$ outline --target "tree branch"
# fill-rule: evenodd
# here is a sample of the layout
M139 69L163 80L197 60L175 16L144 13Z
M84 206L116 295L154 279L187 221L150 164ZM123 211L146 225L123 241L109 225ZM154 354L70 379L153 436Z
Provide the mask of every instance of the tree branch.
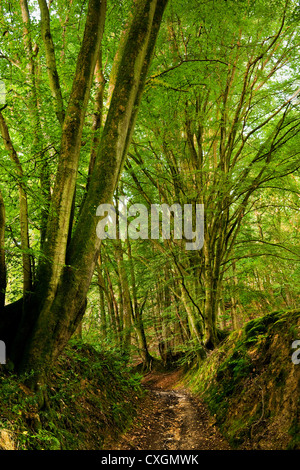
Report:
M47 69L49 80L51 93L55 101L56 115L62 127L65 115L62 95L57 68L55 54L54 45L51 33L50 24L50 19L49 10L47 5L46 0L38 0L41 14L41 28L42 36L45 48Z

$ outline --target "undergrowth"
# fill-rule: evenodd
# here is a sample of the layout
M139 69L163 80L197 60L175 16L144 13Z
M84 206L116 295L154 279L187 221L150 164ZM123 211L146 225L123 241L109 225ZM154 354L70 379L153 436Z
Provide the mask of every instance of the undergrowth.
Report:
M10 445L17 450L86 450L101 449L106 439L115 437L126 429L135 415L137 403L143 392L140 383L141 377L128 369L123 358L117 354L100 352L88 345L77 340L71 342L49 374L49 381L46 388L47 404L43 409L39 409L37 397L23 385L24 380L3 369L0 374L0 449Z
M194 391L202 397L208 406L210 413L215 417L216 423L232 446L238 447L247 440L252 445L256 445L254 441L265 432L266 427L276 420L280 422L280 412L284 415L281 421L282 430L278 428L277 434L291 435L291 439L288 445L293 448L299 444L299 401L297 406L297 393L299 396L299 366L292 365L290 348L293 340L299 339L299 328L300 314L299 310L284 312L272 312L262 317L249 321L242 330L233 332L203 363L200 367L196 367L187 374L187 382ZM292 402L295 409L290 409ZM277 440L275 445L280 445ZM289 428L285 428L289 422Z

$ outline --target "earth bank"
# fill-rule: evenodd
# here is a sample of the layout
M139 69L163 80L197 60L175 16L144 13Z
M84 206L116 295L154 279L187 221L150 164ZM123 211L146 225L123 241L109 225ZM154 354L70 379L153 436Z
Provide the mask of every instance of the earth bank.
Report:
M284 312L274 312L247 323L244 328L231 334L218 349L212 352L200 369L195 369L187 374L186 381L194 392L203 399L221 432L234 448L241 449L281 450L290 449L300 449L300 365L292 362L292 356L295 352L292 348L293 341L300 339L300 310L293 310Z
M0 449L13 450L52 450L151 449L170 450L183 449L212 450L235 449L265 449L269 450L300 449L300 365L292 361L292 343L300 338L300 310L284 312L273 312L261 318L248 322L243 329L228 336L217 349L210 354L200 367L195 365L189 370L178 370L171 372L155 371L143 377L129 369L119 356L107 353L100 353L90 346L77 341L71 343L59 360L49 377L49 385L45 391L48 398L47 406L40 410L36 396L9 370L2 368L0 372Z

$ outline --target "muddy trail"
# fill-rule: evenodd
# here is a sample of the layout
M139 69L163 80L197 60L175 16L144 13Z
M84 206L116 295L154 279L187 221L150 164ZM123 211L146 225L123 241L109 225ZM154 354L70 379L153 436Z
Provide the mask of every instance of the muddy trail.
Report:
M110 444L106 449L111 450L208 450L230 450L230 446L221 435L215 426L213 420L204 404L192 395L185 389L177 386L179 372L162 374L150 374L144 379L143 384L147 391L146 395L139 409L137 418L127 433L121 437L117 443Z

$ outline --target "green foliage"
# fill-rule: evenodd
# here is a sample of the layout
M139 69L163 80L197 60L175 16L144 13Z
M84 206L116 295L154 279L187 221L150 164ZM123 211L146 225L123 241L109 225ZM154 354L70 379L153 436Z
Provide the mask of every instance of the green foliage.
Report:
M254 347L263 355L269 346L271 325L284 329L287 318L280 313L283 308L298 308L300 291L299 236L299 99L296 94L299 83L299 4L293 0L226 0L190 1L170 0L163 20L133 136L115 196L126 196L130 202L143 204L204 203L206 251L187 252L182 240L131 240L120 244L124 273L120 272L116 247L110 239L102 242L99 272L95 271L88 295L87 308L82 327L84 340L93 346L98 353L77 341L59 361L63 369L54 371L56 384L49 393L57 417L50 419L46 411L42 428L32 432L22 427L23 411L34 397L20 398L16 377L7 376L1 385L3 403L13 412L14 431L20 427L19 446L41 448L65 446L75 447L85 429L81 423L75 423L78 403L84 403L86 388L78 385L82 382L98 384L101 398L90 395L92 409L100 409L113 427L120 429L130 413L131 402L124 399L128 391L140 394L139 377L122 373L131 360L136 360L144 349L137 336L137 325L143 329L151 356L157 358L159 354L181 366L190 367L201 354L208 320L204 315L208 292L213 289L216 301L213 316L218 339L223 342L230 331L250 320L225 360L216 370L216 382L207 389L210 408L221 424L227 417L230 397L242 392L241 385L247 377L255 377L252 360L249 355ZM7 274L6 304L13 302L22 296L22 262L24 254L30 254L34 276L38 265L45 260L41 244L43 230L56 180L62 130L55 113L55 101L51 93L37 2L28 2L32 21L26 34L18 1L14 0L0 5L0 76L7 88L6 106L2 111L22 168L22 177L4 144L0 142L0 188L6 208L5 247ZM96 109L97 84L94 80L83 128L74 203L74 218L71 225L75 228L86 195L93 139L102 135L109 99L113 62L132 9L132 0L109 2L101 51L101 64L103 76L103 107ZM82 39L88 2L50 1L51 28L64 107L69 101L77 57ZM20 184L27 195L30 249L22 250L19 193ZM130 346L125 350L124 337L127 333L124 281L128 283L130 311ZM274 379L277 387L284 387L287 375L280 370ZM94 118L101 113L102 125L94 134ZM207 287L206 277L211 268L213 285ZM107 396L102 389L110 381L114 384ZM297 331L292 323L290 334L296 335ZM58 414L65 427L59 429Z
M0 390L1 398L0 404L1 428L10 431L18 449L34 450L85 449L100 449L105 439L114 438L127 427L135 415L136 406L143 393L140 384L140 375L130 372L119 355L111 353L99 353L90 346L79 341L73 341L51 372L49 378L49 384L45 391L47 397L48 407L39 409L37 396L24 386L20 378L10 374L1 374Z

